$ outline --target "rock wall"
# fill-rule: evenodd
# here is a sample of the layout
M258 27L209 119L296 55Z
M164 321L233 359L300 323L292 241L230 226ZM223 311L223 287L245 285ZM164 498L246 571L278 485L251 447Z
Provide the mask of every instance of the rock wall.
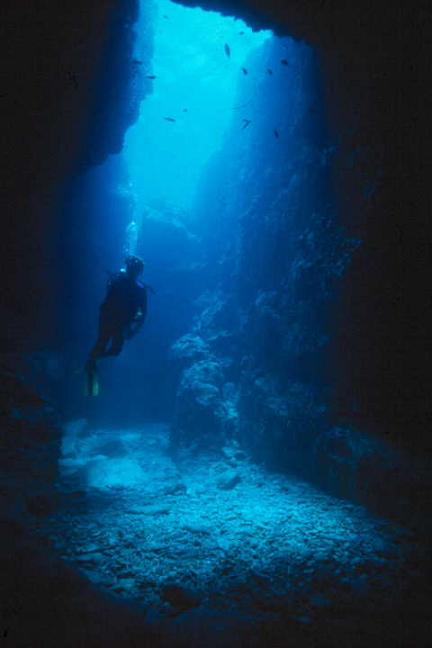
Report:
M61 267L63 258L58 239L73 237L77 226L76 220L59 213L60 196L69 173L76 173L105 158L108 154L119 150L124 132L134 118L138 100L144 91L131 64L133 43L133 23L137 14L137 1L132 0L119 4L112 0L76 2L54 7L52 2L20 3L6 0L2 5L1 44L2 49L1 142L5 162L0 197L2 215L0 244L4 266L0 283L1 299L0 338L2 351L55 347L61 337L61 309L64 305Z
M337 370L337 409L355 414L357 421L415 448L426 449L429 445L425 431L430 419L430 398L431 375L429 356L423 351L429 346L431 319L424 279L431 273L425 241L430 239L430 154L432 144L428 125L432 98L431 88L432 66L429 54L432 16L423 3L397 4L392 11L367 0L358 3L322 2L318 6L305 2L277 2L237 0L183 0L183 4L203 7L242 17L255 28L273 28L277 34L301 39L315 48L322 63L324 94L330 133L337 146L333 170L342 221L351 236L364 242L344 278L340 293L339 309L334 311L333 328L335 332L333 361Z
M243 132L240 117L235 117L223 150L213 158L203 179L195 215L207 252L207 290L200 299L201 307L189 334L179 339L173 350L181 369L171 440L172 449L187 448L203 452L218 451L228 439L236 438L256 460L276 469L294 471L341 495L366 503L382 513L413 518L422 525L427 480L425 469L405 461L393 446L370 435L372 431L384 437L389 420L382 409L385 389L372 397L371 413L367 411L366 368L370 361L374 386L377 358L364 348L361 363L347 367L356 376L349 381L345 370L347 358L354 364L360 348L380 333L382 329L359 332L360 317L348 327L347 292L350 286L355 292L366 279L353 276L363 268L367 275L372 263L384 263L384 256L371 249L370 226L366 227L372 208L380 198L385 159L370 161L371 149L347 149L331 122L331 99L320 81L326 71L321 58L304 44L286 41L274 41L246 64L252 78L258 69L279 70L281 58L290 61L285 76L263 75L252 96L248 87L237 103L253 102L252 124ZM351 169L352 176L341 188L341 180ZM370 298L364 295L363 308L371 308ZM355 331L361 337L349 348ZM399 427L395 427L392 438L398 438Z
M58 419L52 406L29 385L29 370L18 358L10 358L7 362L3 360L0 372L1 389L0 400L0 442L1 458L0 507L2 522L25 527L29 522L53 512L57 503L53 485L58 477L57 461L60 451L61 431Z
M176 345L175 350L188 364L181 379L173 437L189 435L201 439L209 433L236 432L258 457L277 456L286 467L292 460L306 462L310 456L310 440L328 424L326 413L332 376L327 367L327 354L331 332L329 325L330 308L336 298L336 288L360 242L347 236L339 226L331 173L336 148L326 132L325 119L316 112L322 100L317 59L310 48L287 39L272 41L246 64L252 79L250 86L243 86L237 105L247 102L251 123L247 130L241 127L241 117L236 115L222 151L213 159L203 180L195 216L207 248L208 293L202 297L203 307L190 334ZM227 428L226 411L234 413ZM281 60L289 60L289 66L281 65ZM303 454L299 456L299 445L303 445Z

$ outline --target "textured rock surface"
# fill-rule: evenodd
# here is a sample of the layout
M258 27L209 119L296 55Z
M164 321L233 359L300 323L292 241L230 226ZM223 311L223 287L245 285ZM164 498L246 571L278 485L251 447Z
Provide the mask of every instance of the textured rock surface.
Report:
M221 458L184 460L174 465L167 453L168 436L164 426L130 430L86 430L70 455L62 463L65 506L43 522L37 533L51 538L57 554L97 586L138 606L144 623L170 645L219 645L234 646L243 641L252 646L268 645L269 637L276 642L288 636L299 645L312 646L316 640L360 646L377 643L401 646L414 640L418 646L428 618L426 570L428 565L426 547L407 529L370 515L362 507L331 497L296 479L270 474L246 458L234 443L226 446ZM115 437L128 451L116 457L103 455L103 448ZM170 483L183 483L184 489L175 493L163 490ZM86 485L83 496L70 497L79 483ZM229 490L219 488L221 483L233 485L234 477L237 483Z
M365 0L358 3L328 2L315 6L307 2L278 2L238 0L208 0L200 5L242 16L256 28L271 27L279 34L293 36L315 47L322 63L325 106L331 134L336 144L334 172L342 222L355 237L363 240L364 244L344 280L335 325L334 363L339 373L338 396L344 411L355 409L365 421L386 428L387 434L430 449L424 430L430 420L431 363L424 355L431 329L431 316L424 287L424 277L430 273L425 241L430 239L429 207L430 203L429 173L431 144L429 122L432 97L430 80L432 76L430 49L432 18L422 2L402 4L390 16L385 6ZM196 0L183 0L184 4L197 6Z
M207 271L210 275L209 290L195 303L198 311L190 334L174 346L178 354L181 346L190 348L189 367L185 366L188 353L183 352L183 372L177 397L177 413L173 427L173 438L183 444L205 434L220 438L221 426L220 419L221 405L232 412L233 425L226 432L240 437L261 458L277 457L280 466L305 465L313 439L327 426L328 393L336 380L327 369L330 340L329 311L336 297L338 286L360 241L347 236L339 225L331 181L331 164L336 148L328 137L324 120L311 117L311 109L321 100L319 88L314 84L318 63L311 49L288 40L270 42L248 62L248 69L276 69L284 55L291 63L283 76L257 75L259 82L239 96L238 103L253 102L253 124L247 138L240 137L235 119L223 150L215 155L202 181L195 215L206 252ZM203 390L203 384L207 385L206 411L213 423L194 408L193 390ZM218 373L204 382L199 375L204 366L218 368ZM199 352L200 361L193 364L192 348ZM286 95L290 101L288 109L282 99ZM198 426L188 424L195 415ZM274 137L274 125L278 127L279 138Z
M405 465L391 445L371 439L370 431L382 430L379 416L372 427L361 402L365 392L352 393L345 405L339 400L342 357L351 350L339 347L337 325L342 287L365 243L341 225L347 221L338 199L340 187L335 183L342 145L315 111L324 99L317 80L322 63L307 45L272 41L249 61L248 67L253 73L254 67L275 69L283 55L290 59L289 73L280 81L264 77L255 88L238 97L240 106L247 97L254 104L254 121L247 138L240 138L235 121L227 137L227 146L213 158L204 177L196 211L196 220L205 249L209 275L208 289L195 303L197 314L190 332L176 343L173 350L181 368L171 443L203 451L220 446L226 438L237 439L258 459L277 469L290 470L319 482L337 494L364 502L390 514L408 513L414 503L413 517L421 521L428 481L425 469ZM383 169L372 165L367 174L357 177L359 191L364 192L371 181L378 181ZM280 98L290 97L289 109ZM360 369L370 360L366 352ZM351 232L362 233L362 228L350 227ZM277 123L279 139L271 130ZM339 451L332 446L338 436ZM389 435L397 436L397 426Z
M17 359L13 361L9 358L3 358L0 370L0 445L1 463L0 486L0 505L1 517L5 522L24 524L32 517L41 518L53 512L58 504L54 486L57 476L57 462L60 452L60 444L61 430L53 408L46 402L30 387L16 371Z

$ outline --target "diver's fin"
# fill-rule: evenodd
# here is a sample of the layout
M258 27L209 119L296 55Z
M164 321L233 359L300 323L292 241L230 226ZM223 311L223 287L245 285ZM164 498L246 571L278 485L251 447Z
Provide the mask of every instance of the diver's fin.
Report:
M90 397L99 395L99 383L96 368L96 362L89 362L86 367L86 382L85 395Z
M100 389L98 377L96 372L95 371L93 378L93 391L92 395L94 396L98 396L100 392Z

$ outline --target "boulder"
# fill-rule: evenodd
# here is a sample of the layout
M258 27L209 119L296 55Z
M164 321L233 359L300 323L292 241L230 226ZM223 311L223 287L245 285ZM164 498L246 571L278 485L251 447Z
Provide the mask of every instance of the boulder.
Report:
M220 479L218 481L217 485L219 489L227 491L232 490L241 482L241 477L238 473L232 472L234 473L227 473Z

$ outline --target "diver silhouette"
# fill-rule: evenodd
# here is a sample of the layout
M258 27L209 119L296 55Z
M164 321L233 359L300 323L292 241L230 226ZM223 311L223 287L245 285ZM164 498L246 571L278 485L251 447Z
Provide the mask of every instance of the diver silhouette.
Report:
M98 359L106 357L119 355L122 350L125 340L134 336L141 328L145 320L147 312L147 288L138 280L144 269L144 262L136 256L130 255L125 258L125 268L111 277L108 283L106 296L100 307L98 335L96 342L90 353L86 364L87 384L87 394L95 397L99 392L96 369Z

